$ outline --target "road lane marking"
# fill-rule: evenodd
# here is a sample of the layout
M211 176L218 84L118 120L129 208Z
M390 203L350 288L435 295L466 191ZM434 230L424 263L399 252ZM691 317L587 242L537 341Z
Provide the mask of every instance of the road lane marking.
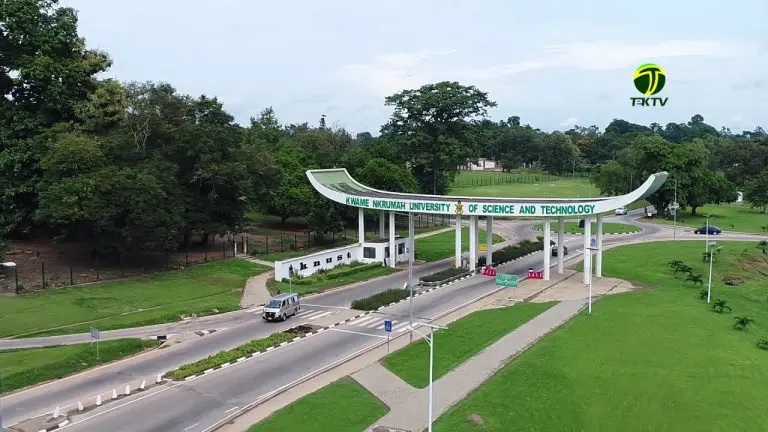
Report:
M186 431L195 427L199 425L199 423L195 423L195 424L188 427L183 430Z
M225 411L225 415L226 414L233 411L238 409L239 407L240 406L236 406L230 409Z
M323 313L319 315L308 318L309 321L324 317L325 316L332 314L333 312L328 311L328 312Z
M346 306L331 306L314 304L306 303L300 303L305 306L315 307L330 308L339 309L343 309L345 310L350 308Z
M359 332L348 330L344 330L336 328L334 328L329 330L335 331L352 334L354 334L366 336L386 339L388 337L384 336Z

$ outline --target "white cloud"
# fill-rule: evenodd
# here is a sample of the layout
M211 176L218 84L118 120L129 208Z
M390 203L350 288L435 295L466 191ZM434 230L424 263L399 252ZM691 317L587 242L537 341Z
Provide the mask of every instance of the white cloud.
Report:
M601 41L559 45L546 47L541 54L525 61L492 67L467 69L461 73L468 78L480 80L498 79L527 71L557 68L567 69L572 68L591 70L609 70L633 68L644 62L658 61L665 58L702 56L723 58L730 57L738 57L755 53L759 49L753 44L738 44L714 41L696 40L673 40L649 44L635 44Z
M386 97L404 89L416 88L424 84L438 80L437 76L443 74L435 66L430 64L430 60L452 54L454 50L427 50L413 53L392 53L382 54L376 57L373 62L366 64L354 64L343 66L336 77L350 81L367 88L378 97Z
M568 127L572 127L576 125L578 123L579 119L576 117L570 117L560 123L560 126Z

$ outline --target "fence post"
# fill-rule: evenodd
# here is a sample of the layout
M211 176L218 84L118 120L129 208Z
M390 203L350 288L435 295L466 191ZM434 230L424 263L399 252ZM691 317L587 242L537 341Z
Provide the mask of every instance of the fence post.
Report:
M222 246L222 250L223 258L226 259L226 254L227 244L226 239L223 238Z
M41 268L42 282L42 286L44 290L46 288L45 277L45 269L44 262L41 262Z
M70 262L69 269L70 281L70 285L74 285L73 278L73 267L71 263Z
M97 255L96 260L97 260L96 265L96 280L99 281L100 277L100 255Z
M241 239L243 252L244 256L248 254L247 249L247 243L246 239L243 234L241 237Z
M166 269L169 269L170 267L170 258L169 251L167 248L165 251L165 256L166 260L165 261L165 265Z
M280 251L281 253L284 252L283 235L281 232L280 237Z
M185 251L185 267L187 267L189 266L188 251L188 244L185 243L185 247L184 245Z
M208 244L207 242L203 244L204 248L204 262L207 262L208 260Z
M293 250L297 250L298 248L297 234L295 231L294 235Z
M123 254L121 251L119 254L120 273L120 277L123 278L124 276L124 269Z
M269 254L269 236L267 235L265 235L265 254Z
M309 230L307 230L307 248L311 248L311 236L312 232Z

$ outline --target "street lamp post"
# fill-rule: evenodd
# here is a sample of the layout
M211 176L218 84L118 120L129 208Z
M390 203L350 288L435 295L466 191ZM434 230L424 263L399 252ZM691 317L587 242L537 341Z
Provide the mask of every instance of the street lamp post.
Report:
M589 264L588 287L588 314L591 314L592 308L592 296L593 286L592 282L593 274L592 270L593 266L593 262L592 258L593 256L593 251L598 251L598 248L594 247L588 247L585 249L589 251Z
M415 242L414 237L415 234L413 212L408 212L408 244L409 248L408 265L408 285L410 290L409 297L409 326L413 328L413 273L412 268L414 257L414 246ZM411 341L413 340L413 336L411 332Z
M711 297L712 275L712 271L715 252L722 248L720 247L714 248L707 252L707 256L709 260L709 268L707 296L707 302L709 305Z
M422 336L428 344L430 349L429 360L429 369L428 410L428 432L432 432L433 414L433 375L434 353L434 329L446 329L447 327L425 323L420 324L422 325L430 327L430 332L428 336L422 333L411 326L409 328L411 332L415 332Z
M675 178L674 198L673 209L673 240L676 240L676 216L678 207L677 196L677 179Z
M709 214L705 215L706 219L705 234L705 243L706 241L705 248L705 252L709 252L709 221L711 216L712 215Z
M16 292L18 292L18 279L17 264L14 262L2 262L2 267L10 268L14 268L14 274L16 287L15 288ZM2 407L0 403L0 432L5 432L5 427L3 426L2 413ZM0 394L2 389L1 384L1 378L0 381Z

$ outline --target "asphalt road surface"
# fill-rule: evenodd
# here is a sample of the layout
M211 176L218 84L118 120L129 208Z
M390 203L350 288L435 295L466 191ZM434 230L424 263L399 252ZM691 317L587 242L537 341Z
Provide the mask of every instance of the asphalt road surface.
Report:
M341 360L380 341L384 335L383 319L395 320L395 331L401 330L408 315L408 301L376 313L222 370L189 381L162 386L73 418L71 425L65 428L75 431L201 431L224 417L236 407L244 406L324 366ZM252 311L252 318L221 332L213 333L193 342L187 342L25 391L2 398L4 424L10 424L51 411L56 405L64 408L88 397L114 388L128 381L167 371L181 364L199 359L223 349L233 348L249 340L267 335L302 323L302 315L285 323L265 323ZM494 282L489 278L478 276L415 298L414 303L414 322L426 322L441 313L497 289ZM313 310L305 316L331 313L347 306L353 300L404 283L408 275L403 272L390 277L312 298ZM609 245L656 237L671 238L671 229L653 224L642 224L645 231L637 234L605 237L604 244ZM529 267L541 266L542 254L538 253L501 267L502 272L523 275ZM567 236L566 244L571 252L571 258L577 257L584 242L577 236ZM424 265L414 269L414 278L447 266L445 262ZM720 235L723 240L748 240L765 237L752 235ZM686 231L678 229L678 238L703 238ZM633 218L629 215L618 219Z

